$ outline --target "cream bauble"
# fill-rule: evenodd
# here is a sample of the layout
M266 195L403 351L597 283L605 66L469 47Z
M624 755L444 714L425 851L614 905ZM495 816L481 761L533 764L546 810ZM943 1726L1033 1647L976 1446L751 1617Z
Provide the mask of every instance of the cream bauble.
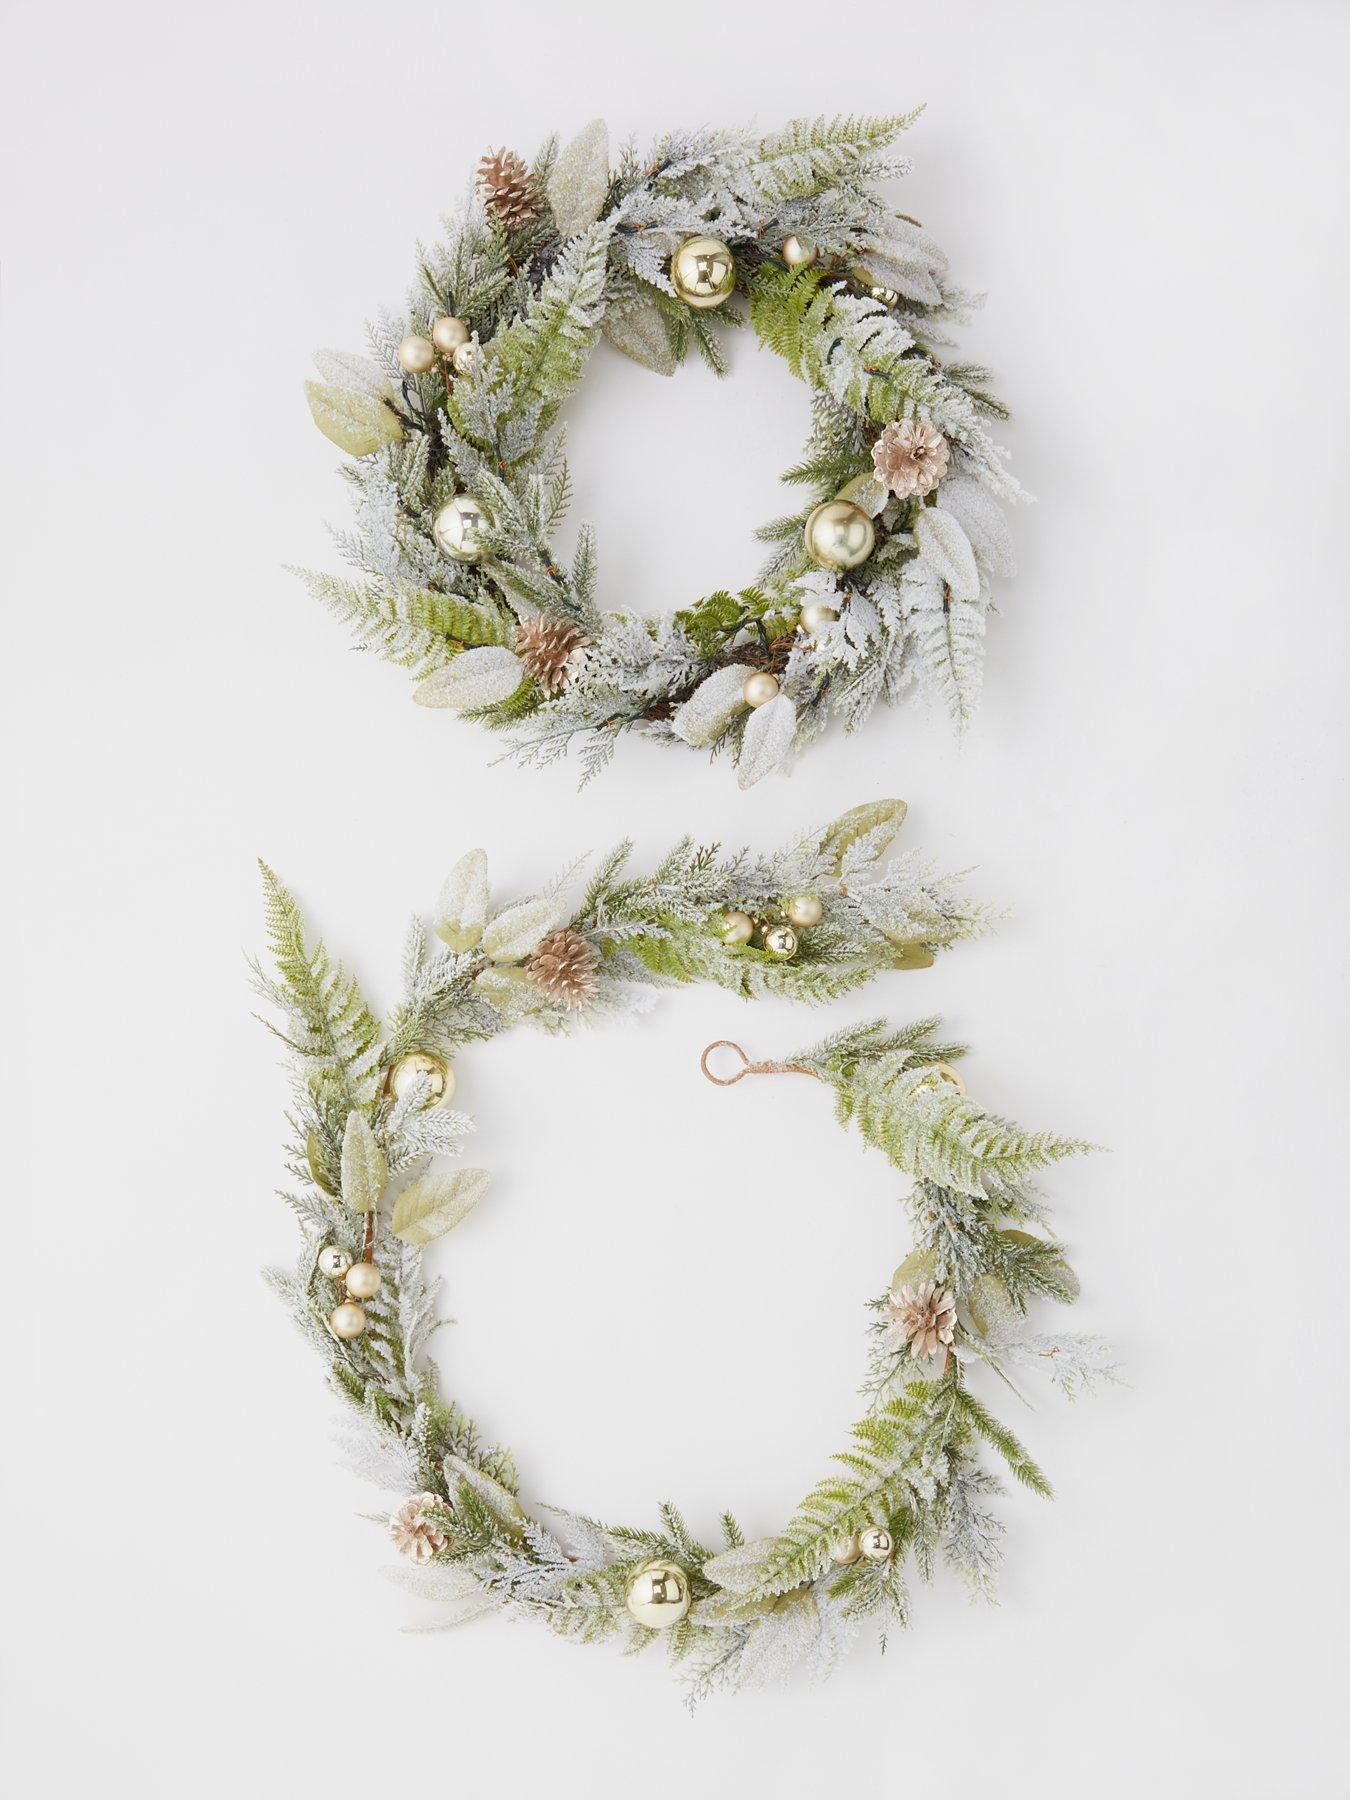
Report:
M334 1336L342 1340L352 1340L363 1334L367 1327L367 1317L363 1308L351 1299L339 1304L329 1316L328 1325Z
M789 899L784 909L791 924L801 928L810 928L819 924L823 917L824 908L821 899L813 894L798 894Z
M322 1274L333 1281L341 1280L354 1264L352 1254L346 1248L328 1243L320 1251L317 1260L317 1266Z
M879 1563L888 1561L893 1553L894 1546L891 1533L883 1527L872 1526L867 1528L859 1534L859 1546L861 1557L869 1561Z
M436 359L435 347L431 340L418 334L410 334L401 341L397 354L400 365L410 374L418 375L426 373L434 366Z
M380 1272L372 1261L362 1260L352 1264L345 1276L345 1287L348 1295L352 1300L363 1301L372 1299L379 1293L382 1280Z
M808 266L816 261L817 250L793 233L786 238L781 245L782 260L790 268L799 268Z
M753 917L741 911L730 911L724 915L721 937L722 943L730 948L746 944L751 940L755 928Z
M470 340L460 343L454 350L451 357L452 365L456 374L467 375L477 368L481 354L480 347Z
M765 930L763 941L764 949L771 955L784 960L789 959L794 956L798 947L798 939L796 931L788 924L778 923Z
M742 696L746 705L752 708L757 708L776 698L781 690L777 677L767 671L757 670L746 676L742 688Z
M468 563L478 562L483 558L482 532L492 524L489 515L470 494L462 493L453 496L440 507L434 517L432 530L434 539L439 549L452 560Z
M811 601L802 607L798 621L798 627L806 636L814 636L829 624L837 621L840 615L836 608L824 601Z
M432 328L432 340L436 348L444 355L450 356L461 346L468 342L471 335L470 328L464 320L456 316L448 315L437 319Z
M911 1095L937 1093L949 1088L963 1094L966 1090L966 1085L963 1077L957 1069L945 1063L937 1063L925 1067L920 1078L913 1083L909 1090Z
M678 1623L689 1612L691 1597L687 1573L679 1564L664 1558L657 1558L643 1565L630 1580L626 1598L628 1610L639 1623L651 1630L665 1630Z
M807 552L819 566L836 571L850 570L865 562L875 547L875 530L872 521L862 509L846 501L836 499L821 503L810 514L804 527L804 541Z
M405 1053L390 1066L385 1079L385 1091L388 1097L396 1101L406 1093L416 1078L426 1076L430 1084L426 1105L433 1106L447 1103L455 1093L456 1081L453 1070L444 1059L430 1052L418 1050Z
M677 294L689 306L697 310L722 305L735 289L736 268L730 249L723 241L707 236L698 236L688 240L677 249L671 258L670 277Z
M836 1565L849 1566L857 1562L862 1554L857 1533L836 1539L830 1548L830 1558Z

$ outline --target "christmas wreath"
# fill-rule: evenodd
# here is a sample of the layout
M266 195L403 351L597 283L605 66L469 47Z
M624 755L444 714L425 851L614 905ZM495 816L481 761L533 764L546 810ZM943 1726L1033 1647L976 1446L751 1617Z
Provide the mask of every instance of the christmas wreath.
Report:
M747 1539L728 1513L714 1549L666 1505L652 1527L615 1526L523 1502L515 1465L441 1389L425 1348L436 1323L435 1283L423 1277L422 1248L462 1221L488 1186L483 1170L434 1167L458 1150L471 1121L450 1108L458 1049L521 1022L555 1030L631 1007L661 983L710 980L746 997L778 991L815 1002L861 985L884 967L910 968L986 926L988 913L912 855L888 862L884 854L903 808L881 802L766 858L679 843L648 879L626 873L627 845L604 860L578 904L564 900L562 884L499 908L490 900L483 852L470 852L450 874L435 914L436 948L415 922L404 959L405 994L385 1025L375 1020L352 977L307 935L295 901L265 869L267 916L276 977L257 972L261 992L280 1012L294 1080L291 1206L306 1236L298 1267L271 1277L348 1407L354 1467L399 1496L387 1524L405 1581L456 1623L492 1609L540 1618L564 1637L666 1646L698 1695L770 1680L799 1662L828 1671L864 1621L906 1622L908 1567L927 1577L943 1559L979 1594L992 1590L1002 1529L989 1503L1000 1485L979 1454L988 1444L1022 1484L1048 1494L1045 1476L970 1385L975 1366L1040 1368L1068 1394L1109 1371L1098 1342L1036 1331L1025 1316L1036 1299L1073 1300L1077 1284L1045 1223L1032 1178L1082 1145L989 1115L965 1094L957 1045L940 1041L932 1018L896 1031L881 1021L842 1031L783 1062L752 1064L737 1045L710 1045L703 1071L725 1086L756 1070L793 1070L833 1090L837 1114L913 1181L907 1204L914 1242L872 1308L866 1411L837 1462L776 1535Z
M895 211L877 188L909 167L889 148L912 116L799 121L767 136L712 130L668 135L645 157L625 148L612 167L604 123L592 123L560 155L550 140L529 165L506 150L485 156L466 212L440 247L423 249L406 309L371 328L372 357L322 351L307 395L318 426L349 454L356 523L339 541L356 578L304 577L365 647L412 671L420 703L453 708L506 731L513 755L547 762L578 741L587 778L628 730L733 755L742 787L783 764L833 717L851 729L918 678L965 724L976 699L992 576L1013 572L1011 541L999 502L1019 493L986 424L1007 416L978 365L945 359L950 330L972 300L947 282L946 259L919 222ZM722 372L722 330L744 322L732 296L744 298L754 333L811 387L812 427L803 457L785 478L805 490L805 504L759 532L774 547L754 587L705 595L662 617L598 607L594 534L584 525L569 560L550 547L570 494L557 417L599 337L649 369L669 376L691 347Z

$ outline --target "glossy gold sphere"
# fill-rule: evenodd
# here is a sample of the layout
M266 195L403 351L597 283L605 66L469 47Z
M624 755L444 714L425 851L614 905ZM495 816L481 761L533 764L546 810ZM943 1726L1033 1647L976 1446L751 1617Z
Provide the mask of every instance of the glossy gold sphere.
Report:
M689 1611L691 1599L688 1577L681 1565L659 1557L642 1566L630 1580L626 1600L628 1610L639 1623L651 1630L665 1630L678 1623Z
M482 534L491 522L486 512L470 494L462 493L453 496L438 509L433 521L433 537L439 549L452 560L468 563L479 562L483 556Z
M721 935L721 942L728 947L744 945L750 941L754 932L754 921L751 916L741 911L731 911L725 914Z
M671 259L670 270L671 282L680 298L692 308L700 309L720 306L732 294L736 283L736 267L729 247L720 240L706 236L697 236L688 240L677 249Z
M781 923L770 927L764 932L763 943L764 949L771 955L785 960L794 956L798 947L798 937L796 932L790 925Z
M825 569L840 571L855 568L867 560L875 546L875 530L872 521L862 509L847 501L836 499L820 503L808 517L804 530L805 547L812 560Z
M868 1561L883 1562L890 1560L894 1547L891 1533L883 1527L872 1526L859 1533L859 1547L861 1556Z
M823 601L810 601L802 608L799 616L798 627L806 636L813 636L830 623L837 621L840 615L836 608Z
M793 233L783 240L781 248L782 259L789 268L797 268L809 266L816 260L817 252L814 246L809 245Z
M426 1104L432 1106L448 1103L455 1091L456 1081L453 1070L443 1058L430 1052L418 1050L405 1053L390 1066L385 1079L385 1091L388 1097L396 1101L406 1093L415 1079L422 1075L429 1079L430 1088Z
M334 1336L342 1340L352 1340L363 1334L367 1327L367 1317L363 1308L351 1299L339 1304L329 1316L328 1325Z
M331 1280L341 1280L352 1267L353 1259L352 1254L346 1248L336 1245L328 1244L320 1251L317 1260L317 1265L321 1273Z
M361 1301L372 1299L379 1293L382 1281L380 1271L372 1261L362 1260L352 1264L345 1276L345 1286L347 1294L352 1300Z
M836 1539L830 1549L831 1560L839 1566L848 1566L857 1562L862 1554L857 1533Z
M966 1091L965 1079L958 1070L946 1063L936 1063L925 1068L921 1077L910 1088L910 1094L927 1094L936 1093L948 1087L962 1093Z
M436 358L435 347L431 340L418 334L410 334L401 341L397 353L400 364L408 373L416 375L426 373L434 366Z
M466 375L477 368L481 354L480 347L471 341L464 341L454 349L451 359L454 371L460 375Z
M784 909L790 922L795 926L802 928L809 928L818 925L822 920L824 911L823 902L816 894L799 894L790 898Z
M437 319L432 328L432 339L435 347L445 355L452 355L455 350L469 341L471 334L468 324L461 318L450 314Z
M756 709L777 697L781 687L777 678L767 671L758 670L752 672L745 678L742 689L742 696L746 705Z

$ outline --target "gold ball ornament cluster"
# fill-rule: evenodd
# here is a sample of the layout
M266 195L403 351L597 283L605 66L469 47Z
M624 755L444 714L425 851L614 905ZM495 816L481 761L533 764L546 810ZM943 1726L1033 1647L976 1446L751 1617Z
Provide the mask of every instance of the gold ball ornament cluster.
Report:
M737 276L734 259L728 245L711 236L698 236L686 240L673 254L670 265L670 279L677 294L690 308L703 309L721 306L735 290Z
M821 567L837 573L858 567L870 557L875 547L876 535L872 520L862 508L841 497L818 504L807 518L804 530L804 542L808 555Z
M658 1557L640 1567L629 1581L626 1597L627 1609L639 1623L654 1632L669 1629L685 1617L692 1605L688 1574L680 1565L668 1559Z
M430 1084L426 1105L433 1106L447 1104L455 1092L456 1080L452 1067L441 1057L431 1052L416 1049L402 1055L389 1067L384 1084L387 1097L395 1101L401 1098L418 1078L426 1078Z
M781 917L758 917L742 910L731 910L722 915L720 930L721 943L728 948L738 948L757 943L766 953L781 960L790 960L800 947L800 933L819 924L824 917L824 904L818 895L802 893L790 897L779 910Z
M484 531L490 528L492 521L480 503L469 494L461 493L453 496L439 508L433 519L432 534L438 548L454 562L473 563L481 561L485 553L482 538Z

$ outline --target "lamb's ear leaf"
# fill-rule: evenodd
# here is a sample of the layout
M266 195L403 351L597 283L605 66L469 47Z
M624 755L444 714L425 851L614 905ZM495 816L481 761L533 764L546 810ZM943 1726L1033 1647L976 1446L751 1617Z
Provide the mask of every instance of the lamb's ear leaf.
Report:
M422 1247L460 1224L486 1192L490 1179L488 1172L478 1169L460 1169L447 1174L439 1173L428 1174L408 1186L395 1202L390 1228L394 1235L410 1245Z

